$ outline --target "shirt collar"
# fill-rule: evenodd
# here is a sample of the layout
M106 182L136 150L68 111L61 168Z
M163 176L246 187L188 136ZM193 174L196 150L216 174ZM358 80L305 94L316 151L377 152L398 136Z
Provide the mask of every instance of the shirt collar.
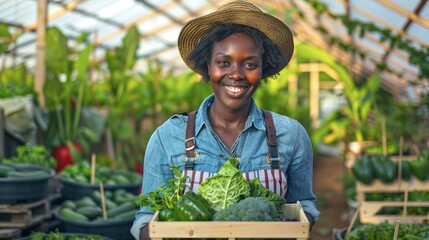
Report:
M202 128L205 126L211 130L211 126L209 120L207 111L210 106L213 102L215 97L214 94L212 94L206 98L199 107L195 122L196 131L194 135L198 135ZM245 130L252 127L252 126L259 130L261 130L265 131L265 127L263 115L262 111L256 106L256 104L252 98L252 101L251 106L248 118L246 122L244 130Z

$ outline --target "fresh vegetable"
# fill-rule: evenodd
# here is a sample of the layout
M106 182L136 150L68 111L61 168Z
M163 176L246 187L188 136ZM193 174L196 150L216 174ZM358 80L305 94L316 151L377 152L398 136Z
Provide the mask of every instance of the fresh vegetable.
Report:
M138 206L135 200L137 196L127 192L125 196L121 199L121 202L115 202L114 197L124 192L123 189L118 189L114 191L105 191L104 199L105 199L107 219L103 220L102 213L101 196L99 191L93 191L90 196L86 196L78 200L74 201L68 200L64 201L60 208L58 215L71 221L83 221L98 222L116 220L129 220L133 219L135 214L138 210Z
M98 185L101 181L106 185L120 185L137 184L141 184L141 176L136 173L118 169L114 169L109 167L104 166L96 165L95 172L95 176L94 183ZM62 179L66 179L81 183L85 183L90 184L91 172L91 168L90 164L86 161L81 161L81 162L68 166L62 171L61 170L60 176Z
M18 164L16 163L23 164L36 165L46 167L50 169L55 169L56 166L56 162L49 151L42 145L38 145L24 144L26 145L17 146L15 150L16 150L17 156L12 157L3 159L1 163L12 164Z
M137 201L140 206L146 207L154 211L158 211L166 208L173 209L175 203L179 201L181 197L181 194L184 190L186 186L186 180L190 177L182 176L180 169L172 165L171 169L175 177L169 179L166 183L161 185L156 189L154 191L150 192L145 195L140 195Z
M43 170L25 171L17 171L13 170L15 171L9 171L8 174L8 178L12 179L28 179L44 177L49 177L52 175L48 172Z
M205 198L210 204L213 209L217 211L228 208L229 205L236 203L243 198L249 197L250 193L250 187L248 181L243 177L241 172L237 168L239 160L235 158L231 158L220 168L218 173L211 177L207 178L202 182L198 188L198 194Z
M409 161L401 161L401 179L406 180L406 181L410 179L411 175L411 170L410 166ZM399 163L395 163L397 170L399 167Z
M370 161L370 159L366 157L361 157L357 159L356 160L352 167L352 172L355 178L359 181L365 184L369 184L373 181L374 177L374 175L372 167Z
M70 209L66 208L61 208L59 212L59 215L65 219L72 221L80 222L84 221L88 221L89 219L85 216L82 214L76 212Z
M175 204L173 214L175 221L210 221L212 218L213 212L207 200L191 191L189 191L181 197L179 201Z
M428 179L429 175L429 158L422 157L425 155L420 155L418 159L410 161L409 162L409 166L410 164L411 171L415 177L421 181L424 181Z
M62 145L54 147L53 146L53 151L52 156L56 159L57 163L56 171L59 172L63 170L66 166L71 165L82 157L83 151L81 145L78 143L74 142L66 145Z
M62 233L57 229L54 231L52 231L48 233L36 232L32 232L29 237L28 239L31 240L100 240L105 239L104 237L97 235L90 234L88 235L84 235L84 236L76 234L68 233Z
M227 208L219 211L214 214L213 219L215 221L280 221L281 216L280 211L273 202L269 201L269 199L264 197L249 197L244 199L237 203L232 204Z
M379 224L371 224L363 225L351 231L347 239L348 240L359 240L363 239L367 240L388 239L394 239L394 233L395 225L384 222ZM409 240L413 239L422 240L428 239L427 233L429 232L429 225L422 225L402 223L399 226L398 236L397 240Z
M160 221L174 221L176 220L174 214L174 209L168 208L164 208L159 211L159 217Z
M250 190L250 197L265 197L272 202L276 204L276 207L281 208L286 201L286 199L285 198L266 188L261 184L258 178L254 178L249 182Z
M8 173L11 171L14 171L15 169L13 167L5 165L0 165L0 178L4 178L8 177Z
M380 155L376 155L374 156L373 156L371 160L370 160L372 168L376 177L382 181L384 183L390 183L394 181L396 179L397 175L397 170L396 165L392 162L388 156Z

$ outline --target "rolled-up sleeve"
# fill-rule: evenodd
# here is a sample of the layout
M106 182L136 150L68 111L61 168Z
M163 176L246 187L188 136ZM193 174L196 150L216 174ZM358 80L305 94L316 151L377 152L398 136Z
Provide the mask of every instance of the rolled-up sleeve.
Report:
M304 211L313 217L315 223L321 214L317 209L315 204L316 202L316 197L312 190L313 170L313 152L311 142L305 129L298 123L297 135L296 133L295 151L287 171L288 187L286 198L288 202L293 202L300 201Z

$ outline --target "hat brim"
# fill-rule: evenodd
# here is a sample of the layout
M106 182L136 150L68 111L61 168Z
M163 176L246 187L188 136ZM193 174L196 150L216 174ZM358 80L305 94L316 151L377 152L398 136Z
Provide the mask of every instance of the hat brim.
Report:
M276 71L276 74L287 65L291 58L294 50L293 35L289 27L279 19L261 11L248 11L224 10L222 11L217 11L209 14L189 21L182 29L179 35L178 42L178 48L181 56L186 65L196 72L201 73L197 70L192 62L188 60L188 57L204 36L215 26L223 24L236 24L248 26L257 29L263 33L277 45L277 46L284 56L285 60Z

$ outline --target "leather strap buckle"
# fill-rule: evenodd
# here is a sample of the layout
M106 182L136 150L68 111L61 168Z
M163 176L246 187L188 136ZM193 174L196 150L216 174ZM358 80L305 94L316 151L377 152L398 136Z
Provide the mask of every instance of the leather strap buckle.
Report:
M185 151L189 151L194 149L195 147L195 139L196 138L192 137L185 140Z

